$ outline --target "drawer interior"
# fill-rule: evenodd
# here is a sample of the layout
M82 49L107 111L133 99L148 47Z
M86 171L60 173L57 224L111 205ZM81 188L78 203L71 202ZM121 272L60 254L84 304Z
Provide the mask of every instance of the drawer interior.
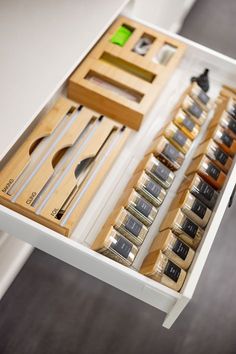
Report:
M236 62L215 52L177 36L172 36L187 44L187 50L181 62L174 72L164 89L145 119L141 129L137 132L132 131L117 159L106 176L104 180L69 239L35 222L0 205L1 217L1 228L12 233L15 226L15 235L50 253L131 294L157 307L166 312L170 312L176 302L182 297L190 299L191 298L200 275L229 199L235 183L235 159L232 167L227 176L225 187L221 190L219 199L204 234L203 239L188 274L185 284L180 293L175 292L154 281L143 276L137 272L154 238L157 234L161 222L166 214L180 184L183 179L184 173L191 161L197 146L205 133L213 112L209 116L208 120L203 126L199 135L195 140L180 170L176 173L176 177L158 214L140 250L132 268L127 268L95 252L90 249L98 233L113 209L125 187L155 135L171 119L171 112L183 92L188 87L191 76L196 76L208 67L210 71L210 88L209 95L212 100L216 99L223 83L233 87L236 81ZM41 113L32 123L26 132L22 135L1 163L5 163L20 145L41 115ZM45 109L49 109L60 94L66 96L66 81ZM21 225L26 234L18 235L17 225ZM95 264L91 259L97 260L98 269L92 268ZM163 30L163 34L171 35ZM63 247L67 255L63 254ZM43 239L43 234L48 236ZM91 267L86 266L86 261ZM28 236L31 230L32 235ZM81 259L76 259L77 255Z
M218 70L211 69L212 61L200 60L196 61L194 52L192 56L190 49L185 58L184 58L172 77L167 86L146 119L141 131L137 133L133 133L112 169L109 177L105 180L103 185L99 192L94 199L95 203L87 211L83 219L74 232L71 238L90 247L96 237L99 230L109 215L110 211L115 205L126 185L143 156L153 138L170 119L172 109L178 101L181 93L179 88L185 88L188 86L190 77L198 74L205 67L210 68L211 85L211 89L209 94L213 100L217 97L222 84L225 80L226 75L218 75ZM161 207L157 217L148 234L148 236L145 240L138 257L134 264L134 268L138 269L145 253L150 245L150 243L157 231L163 217L166 213L176 192L180 185L187 167L190 163L197 147L205 134L209 122L212 117L213 112L211 112L207 122L203 126L199 135L195 140L181 168L176 174L175 180L169 191L165 200ZM91 211L96 216L93 223L89 223ZM122 173L125 169L126 173ZM100 205L104 206L102 209Z

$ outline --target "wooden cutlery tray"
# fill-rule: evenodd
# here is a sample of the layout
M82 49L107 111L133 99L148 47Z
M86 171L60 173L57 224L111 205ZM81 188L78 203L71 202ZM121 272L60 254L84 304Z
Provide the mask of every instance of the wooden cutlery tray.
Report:
M0 203L23 214L56 231L69 236L83 214L95 193L107 175L112 164L128 136L129 130L117 123L65 98L61 97L47 114L43 116L35 127L29 134L12 157L3 168L0 175Z
M144 117L149 110L181 59L186 49L186 45L179 41L169 37L137 22L122 16L117 19L76 70L69 80L68 91L68 97L110 117L138 131L144 118ZM120 27L126 28L131 34L123 46L118 45L111 41L113 37ZM141 38L147 38L150 44L147 52L142 56L133 50Z

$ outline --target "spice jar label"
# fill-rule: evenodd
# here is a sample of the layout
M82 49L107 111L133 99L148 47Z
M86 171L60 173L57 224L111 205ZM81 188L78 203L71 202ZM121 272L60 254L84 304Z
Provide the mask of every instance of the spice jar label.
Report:
M173 252L177 255L182 259L185 260L187 256L189 251L189 247L180 240L178 238L175 243L173 248Z
M188 109L189 113L196 117L196 118L200 118L201 114L202 114L202 110L198 105L194 103L194 104L191 105Z
M192 120L186 117L183 121L183 126L191 132L192 132L195 124L194 123Z
M157 198L160 194L161 190L161 188L158 184L153 181L148 181L145 186L145 189L152 195Z
M141 222L140 222L133 217L132 216L128 216L128 217L125 223L125 228L135 236L139 236L140 232L142 228L142 226Z
M146 201L142 198L140 197L137 202L135 208L146 217L148 217L152 209L152 208L151 204Z
M184 146L186 142L187 138L182 132L178 131L174 134L173 139L174 141L181 146Z
M228 135L227 133L223 132L221 139L224 144L228 147L230 148L233 142L233 138Z
M220 174L220 170L212 164L210 162L208 165L207 172L213 179L217 180Z
M234 118L236 118L236 104L233 104L228 111L229 114Z
M127 240L124 238L120 236L117 241L116 243L112 243L111 247L118 253L122 256L127 259L129 255L132 248L132 243Z
M217 148L215 152L215 156L216 160L220 162L223 165L227 164L226 163L228 158L227 154L223 152L220 148Z
M201 90L198 95L199 100L204 104L206 105L209 101L209 96L202 90Z
M177 282L181 272L181 268L179 267L169 260L168 260L167 264L165 268L164 273L166 275L170 278L175 282Z
M202 194L207 200L211 201L212 198L214 194L214 190L210 185L203 181L200 181L198 188L201 195Z
M199 201L196 198L192 206L191 210L202 219L203 219L206 213L207 209L207 207Z
M236 135L236 121L234 119L230 119L229 126L228 124L229 129L235 133Z
M169 144L166 144L164 149L163 151L163 155L165 156L170 160L175 162L175 160L176 162L179 156L179 151L173 146Z
M191 219L186 218L182 226L182 230L192 238L193 238L193 240L196 235L198 228L199 227L190 220Z
M169 176L170 170L159 161L158 160L158 165L154 165L151 171L156 176L162 180L165 181L167 180Z

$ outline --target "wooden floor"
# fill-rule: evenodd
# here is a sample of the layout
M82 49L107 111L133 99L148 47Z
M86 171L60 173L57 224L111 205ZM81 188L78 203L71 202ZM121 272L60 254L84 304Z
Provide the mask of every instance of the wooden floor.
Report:
M236 348L236 264L235 260L236 248L236 234L235 229L236 201L234 206L227 211L193 299L173 328L168 331L161 327L164 316L161 312L73 268L54 258L39 251L35 251L0 303L0 354L158 354L236 354ZM182 32L185 36L236 57L235 34L236 0L199 0L186 20Z

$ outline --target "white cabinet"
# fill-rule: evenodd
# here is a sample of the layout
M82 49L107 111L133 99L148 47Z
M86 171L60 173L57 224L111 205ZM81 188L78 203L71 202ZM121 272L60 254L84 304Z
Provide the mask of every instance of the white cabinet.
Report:
M211 72L211 88L210 95L215 99L222 83L234 86L236 79L236 61L179 36L173 35L157 27L151 26L156 29L187 43L188 47L185 57L157 101L140 131L131 135L127 144L118 158L82 219L69 239L7 208L0 206L0 228L4 231L94 276L167 313L163 326L169 328L174 322L192 297L229 200L234 187L236 170L235 161L228 175L226 184L220 195L218 202L190 270L184 286L180 294L138 273L135 269L138 269L158 229L160 223L168 208L194 152L194 149L199 142L201 135L197 138L192 150L178 174L165 202L145 241L132 269L123 266L91 250L90 246L118 198L120 193L129 179L152 138L165 123L173 106L179 98L181 87L186 87L191 76L200 72L207 66ZM29 96L34 100L38 99L37 109L20 107L19 120L8 137L4 137L4 132L0 133L5 139L1 147L5 149L4 155L17 140L21 141L20 135L26 128L34 120L41 109L52 102L59 91L63 91L67 78L75 68L102 32L101 28L93 37L89 46L68 51L66 55L71 57L70 65L65 65L59 76L60 71L55 63L58 77L57 84L53 87L49 84L45 94L43 89L39 86L39 92L30 88L24 92L23 106L27 104ZM117 11L113 10L104 23L103 31L107 28L114 17L120 10L117 6ZM73 37L80 39L81 29L75 30ZM8 115L9 121L8 130L12 125L12 115ZM50 69L54 72L53 62ZM21 105L21 99L16 104ZM79 47L77 41L75 46ZM43 81L39 79L39 84Z
M27 259L33 249L31 245L20 240L14 237L0 231L0 299L11 284L17 274Z

